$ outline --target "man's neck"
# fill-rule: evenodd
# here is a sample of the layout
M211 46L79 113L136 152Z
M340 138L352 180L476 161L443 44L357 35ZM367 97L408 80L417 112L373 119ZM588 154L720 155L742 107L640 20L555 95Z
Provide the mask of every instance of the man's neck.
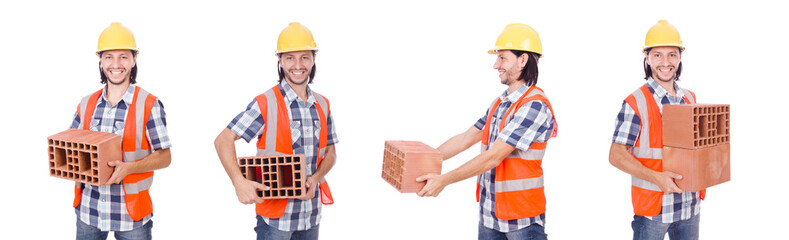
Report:
M525 82L523 81L518 81L520 80L512 82L508 85L509 89L508 94L511 94L518 90L521 86L525 84Z
M676 90L674 87L674 79L671 80L666 82L658 79L653 76L654 81L656 82L665 90L672 96L676 96Z
M121 99L127 90L130 85L129 81L127 80L120 84L114 84L108 81L106 85L106 96L108 101L110 102L111 106L115 106Z
M286 79L287 83L296 94L302 101L307 102L308 98L307 89L307 84L297 85L287 80Z

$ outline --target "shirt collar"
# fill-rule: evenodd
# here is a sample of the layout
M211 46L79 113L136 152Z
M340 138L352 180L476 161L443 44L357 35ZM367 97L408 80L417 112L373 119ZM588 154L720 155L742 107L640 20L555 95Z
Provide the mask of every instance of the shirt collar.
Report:
M127 105L133 101L135 88L135 84L130 84L126 91L118 103L125 102ZM107 87L105 86L100 97L100 101L105 101L109 104L109 100L108 100L106 95Z
M501 101L504 102L514 102L518 100L528 89L530 87L525 84L522 84L516 91L512 93L508 93L509 89L505 90L500 97Z
M654 92L653 94L660 98L662 98L668 95L668 91L665 89L659 84L651 77L649 77L647 81L647 85L651 88L652 88ZM674 81L673 85L676 93L676 97L679 98L684 98L684 94L680 87L678 85L676 81Z
M298 98L298 96L295 92L289 85L286 80L282 79L280 83L280 87L284 92L285 93L283 97L289 106L294 100L295 102ZM309 86L308 85L306 89L308 97L308 100L304 103L308 106L309 106L313 104L315 100L314 100L312 92Z

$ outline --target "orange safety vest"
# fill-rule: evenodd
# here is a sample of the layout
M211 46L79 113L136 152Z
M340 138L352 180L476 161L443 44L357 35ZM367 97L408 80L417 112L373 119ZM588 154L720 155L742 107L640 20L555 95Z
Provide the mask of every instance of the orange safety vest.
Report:
M285 154L293 154L293 145L291 137L290 120L288 116L289 107L285 104L279 85L277 85L264 93L257 96L256 100L265 124L262 133L258 139L257 146L258 149L257 156ZM313 95L316 100L315 105L318 113L321 126L319 138L319 153L317 161L317 166L319 166L325 154L328 136L327 119L329 111L329 104L327 99L321 95L313 91ZM288 199L265 199L262 203L256 204L256 213L261 216L269 218L279 218L283 216L287 205ZM321 178L319 187L320 191L321 202L326 205L333 204L333 198L326 180ZM275 127L274 131L269 131L268 126ZM276 109L276 111L268 111L268 109Z
M151 110L156 101L156 97L136 85L133 100L129 105L126 116L124 131L122 142L123 162L133 162L141 160L153 152L147 140L145 124L150 115ZM122 182L125 195L126 207L131 219L138 221L152 213L152 202L148 191L152 184L153 178L153 170L149 172L130 174L125 177ZM102 89L96 92L83 98L79 106L78 111L80 118L80 123L83 130L90 130L90 126L97 102L102 93ZM80 205L82 192L83 183L76 183L75 190L75 198L73 204L75 208Z
M516 150L511 153L496 167L495 180L495 214L498 219L511 220L538 216L546 211L546 202L544 194L542 160L547 146L547 142L533 142L527 151ZM551 111L552 117L555 119L551 105L541 88L532 85L523 96L510 106L502 118L499 129L499 133L503 130L508 118L522 106L531 101L540 101L546 104ZM482 142L482 151L488 150L489 140L489 131L493 116L502 99L497 98L491 106L483 131ZM556 137L558 126L555 122L551 137ZM478 179L477 192L477 200L479 202L480 184Z
M662 172L663 170L662 156L663 148L662 114L654 98L647 85L645 84L626 98L625 101L635 112L641 121L640 133L634 147L630 148L630 153L646 167L655 171ZM631 181L631 197L635 215L644 216L656 216L661 212L663 193L657 185L651 182L632 176ZM684 95L684 99L687 104L696 104L695 93L685 89L681 89ZM706 191L701 189L700 194L703 200L706 192Z

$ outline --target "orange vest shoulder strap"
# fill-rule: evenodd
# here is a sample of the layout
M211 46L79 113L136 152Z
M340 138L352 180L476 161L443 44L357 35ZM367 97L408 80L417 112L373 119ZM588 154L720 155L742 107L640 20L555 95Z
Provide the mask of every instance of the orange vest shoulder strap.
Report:
M698 100L696 96L695 92L685 89L687 91L691 94L693 98L693 102L694 104L698 102Z
M266 145L266 139L267 129L268 129L266 124L269 123L267 111L268 101L264 93L259 95L255 98L258 105L259 111L263 119L264 123L264 127L263 131L261 135L258 139L257 146L258 149L264 149Z
M651 92L646 84L640 88L640 89L643 94L645 99L649 117L648 115L650 137L649 141L650 145L650 148L663 148L662 129L662 115L660 110Z
M97 102L103 90L102 88L91 95L88 101L85 112L85 116L80 116L83 124L82 129L86 130L90 130L90 123L92 120L93 113L94 113Z
M267 99L265 93L256 97L262 115L264 119L264 129L263 134L258 142L258 149L265 149L266 143L265 139L269 129L270 122L267 116L268 114L268 101L276 101L277 111L276 115L277 119L277 123L274 127L276 135L276 142L275 151L280 153L289 154L293 154L290 126L290 121L288 115L288 109L284 102L284 98L281 92L279 85L278 85L269 90L273 92L275 99Z
M314 96L316 100L315 104L317 112L319 116L320 127L319 140L319 149L323 149L327 146L328 130L327 124L328 118L327 114L330 112L328 99L324 97L324 96L313 91ZM320 101L317 101L317 98L321 98L326 104L326 106L321 106ZM322 158L319 157L317 164L319 167L322 159ZM326 107L326 113L325 115L322 107Z
M144 127L144 128L142 132L142 138L143 140L141 144L141 149L145 150L150 149L150 146L147 140L147 121L149 121L151 112L157 98L153 95L149 93L145 100L144 109L144 123L142 123Z
M124 152L133 152L137 150L136 143L136 129L137 122L136 111L137 103L136 105L138 95L141 88L139 86L135 86L133 100L128 105L126 117L125 126L122 143L122 148Z

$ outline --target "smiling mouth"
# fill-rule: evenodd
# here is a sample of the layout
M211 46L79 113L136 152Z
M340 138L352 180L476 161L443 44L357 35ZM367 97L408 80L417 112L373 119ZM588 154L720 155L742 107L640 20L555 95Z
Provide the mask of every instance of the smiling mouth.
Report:
M306 74L306 71L302 70L300 71L291 71L291 74L295 76L301 76Z

